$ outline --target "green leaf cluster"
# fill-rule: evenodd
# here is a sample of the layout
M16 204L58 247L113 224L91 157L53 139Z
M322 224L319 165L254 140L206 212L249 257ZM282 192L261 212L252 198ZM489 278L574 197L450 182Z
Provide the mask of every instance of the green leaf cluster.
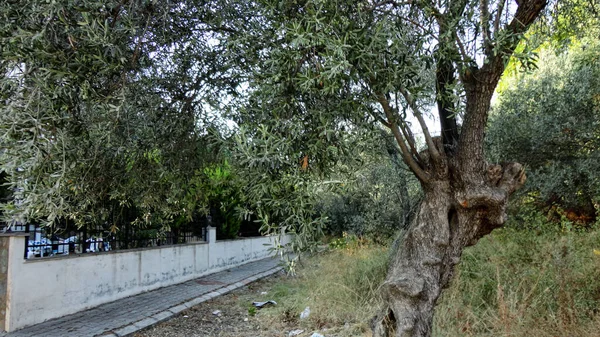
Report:
M227 47L213 44L223 28L222 23L213 13L219 9L218 2L190 1L183 4L141 0L131 1L60 0L47 2L25 1L3 1L0 8L0 169L6 176L8 189L14 197L2 205L6 221L39 222L49 225L67 219L79 225L108 225L114 229L133 219L121 214L133 212L135 221L156 225L167 224L186 212L185 201L189 180L212 159L207 154L207 135L198 128L220 127L220 122L209 113L221 96L233 91L239 81L236 75L224 73L229 59L215 57Z

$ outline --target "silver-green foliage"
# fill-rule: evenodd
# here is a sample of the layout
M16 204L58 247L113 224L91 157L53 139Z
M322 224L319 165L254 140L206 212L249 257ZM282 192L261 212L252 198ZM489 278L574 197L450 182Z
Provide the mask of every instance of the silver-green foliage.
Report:
M427 43L427 35L402 26L400 18L394 19L374 12L367 2L341 1L260 1L260 7L255 15L260 24L249 23L246 32L230 40L232 45L242 45L252 38L257 53L245 53L246 59L255 60L252 75L248 78L246 96L236 102L238 106L236 120L241 127L234 138L236 143L232 150L248 179L247 197L253 201L253 212L257 212L267 232L281 227L302 233L319 233L326 219L315 212L315 206L320 203L325 192L339 185L331 181L340 167L350 167L367 151L365 139L379 138L377 124L382 117L374 90L393 93L396 86L408 86L418 92L419 105L427 103L420 93L433 91L432 72L426 70L434 61L425 51L421 55L425 60L418 60L419 48ZM315 237L311 234L305 237L310 240Z
M374 240L380 242L386 242L397 233L399 229L407 227L418 205L421 194L421 189L417 182L397 157L393 162L386 158L387 154L380 153L360 166L355 166L352 174L346 176L346 180L336 189L324 194L318 206L321 213L327 217L328 221L326 229L329 234L340 236L345 232Z
M50 225L57 219L70 219L80 225L91 222L114 223L120 209L135 208L139 213L138 220L169 219L186 211L182 201L186 192L186 182L201 163L201 141L197 126L207 127L207 106L218 105L218 98L236 87L234 76L224 75L228 59L214 57L227 47L210 45L210 39L218 35L222 24L210 14L219 10L219 4L191 1L182 4L141 0L127 1L3 1L0 5L0 168L8 175L9 188L14 194L14 200L3 205L8 219L41 221Z
M600 179L598 173L600 169L600 44L594 39L584 39L565 52L557 52L550 48L543 51L538 62L538 69L529 73L520 75L509 81L508 89L500 93L498 101L494 108L488 132L490 154L494 161L517 160L528 165L530 170L526 192L535 192L536 199L544 203L576 208L594 212L593 205L600 200Z

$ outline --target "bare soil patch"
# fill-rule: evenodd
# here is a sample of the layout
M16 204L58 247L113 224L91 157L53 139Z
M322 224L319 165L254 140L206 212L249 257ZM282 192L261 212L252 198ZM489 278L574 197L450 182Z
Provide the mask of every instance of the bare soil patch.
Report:
M288 337L290 332L294 330L305 330L297 337L307 337L316 332L328 337L333 336L340 336L339 331L349 329L342 327L337 328L328 327L318 330L312 330L303 323L296 312L276 311L272 308L258 309L253 309L252 302L269 300L269 293L275 284L287 281L287 276L278 273L274 276L261 280L227 294L202 303L183 312L171 319L134 334L134 337L203 337L207 336L230 337L247 337L251 336L270 337ZM217 310L221 312L217 315L213 314ZM343 336L349 336L345 332Z

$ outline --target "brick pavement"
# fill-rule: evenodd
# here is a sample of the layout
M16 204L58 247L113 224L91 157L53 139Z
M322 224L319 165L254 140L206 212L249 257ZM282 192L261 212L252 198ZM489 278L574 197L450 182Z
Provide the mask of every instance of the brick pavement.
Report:
M152 325L170 318L186 309L223 294L281 270L278 259L267 258L193 280L128 297L77 313L48 321L13 332L1 334L2 337L91 337L95 336L110 337L119 337L126 336Z

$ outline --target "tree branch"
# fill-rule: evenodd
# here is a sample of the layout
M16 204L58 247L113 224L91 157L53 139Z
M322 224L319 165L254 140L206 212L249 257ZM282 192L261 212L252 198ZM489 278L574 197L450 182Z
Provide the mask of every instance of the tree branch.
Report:
M491 42L490 28L489 26L490 20L489 5L488 0L480 0L480 23L482 31L484 48L487 54L491 47L492 43Z
M408 143L412 154L419 164L419 165L423 166L424 163L422 159L417 150L414 138L414 136L410 130L411 129L407 127L406 123L403 123L399 125L403 135L404 136Z
M449 59L440 57L437 62L436 71L436 81L437 103L441 129L442 141L444 146L444 150L447 154L454 152L459 136L457 122L455 114L455 105L448 93L449 89L448 87L453 85L456 81L455 74L455 68L453 62Z
M367 109L370 115L376 119L379 122L386 127L390 129L392 128L392 125L389 123L375 112L371 109L367 107Z
M542 10L547 4L547 0L524 0L520 2L514 17L511 21L502 31L504 31L515 36L523 34L539 15ZM482 67L482 72L493 72L496 78L495 77L496 84L504 70L504 59L505 55L511 55L521 40L520 38L506 38L501 40L502 44L496 47L501 51L495 55L491 55L491 49L486 56L490 61ZM498 31L497 37L501 31Z
M521 36L534 21L547 3L547 0L523 0L520 4L511 23L502 30L508 35L513 35L498 41L496 47L501 51L494 56L491 52L486 55L488 61L479 69L472 69L471 73L464 76L464 83L467 100L466 112L459 140L458 155L465 177L471 175L475 180L484 171L485 161L483 143L491 99L500 78L505 68L505 58L513 54L515 49L521 40Z
M401 123L399 123L400 128L404 137L407 141L413 155L416 159L419 164L423 167L424 162L419 154L416 146L416 142L413 134L410 129L410 128L406 122L406 107L402 104L403 111L401 116L398 116ZM400 105L397 94L393 96L395 97L396 111L398 115L400 114L399 109Z
M454 31L455 40L459 50L461 57L461 61L464 63L468 63L472 60L471 58L466 52L464 45L456 31Z
M426 124L413 96L403 87L401 85L398 89L404 97L411 108L421 127L430 153L431 157L434 162L439 162L440 158L440 154L435 146Z
M385 95L381 93L376 93L377 98L383 109L386 115L388 122L390 123L392 132L401 150L401 154L403 159L417 177L422 183L428 183L430 179L429 174L423 170L411 155L409 150L401 133L396 122L394 120L394 114Z
M500 22L501 17L503 12L506 0L501 0L498 4L496 16L494 20L493 29L494 38L498 38L498 33Z

